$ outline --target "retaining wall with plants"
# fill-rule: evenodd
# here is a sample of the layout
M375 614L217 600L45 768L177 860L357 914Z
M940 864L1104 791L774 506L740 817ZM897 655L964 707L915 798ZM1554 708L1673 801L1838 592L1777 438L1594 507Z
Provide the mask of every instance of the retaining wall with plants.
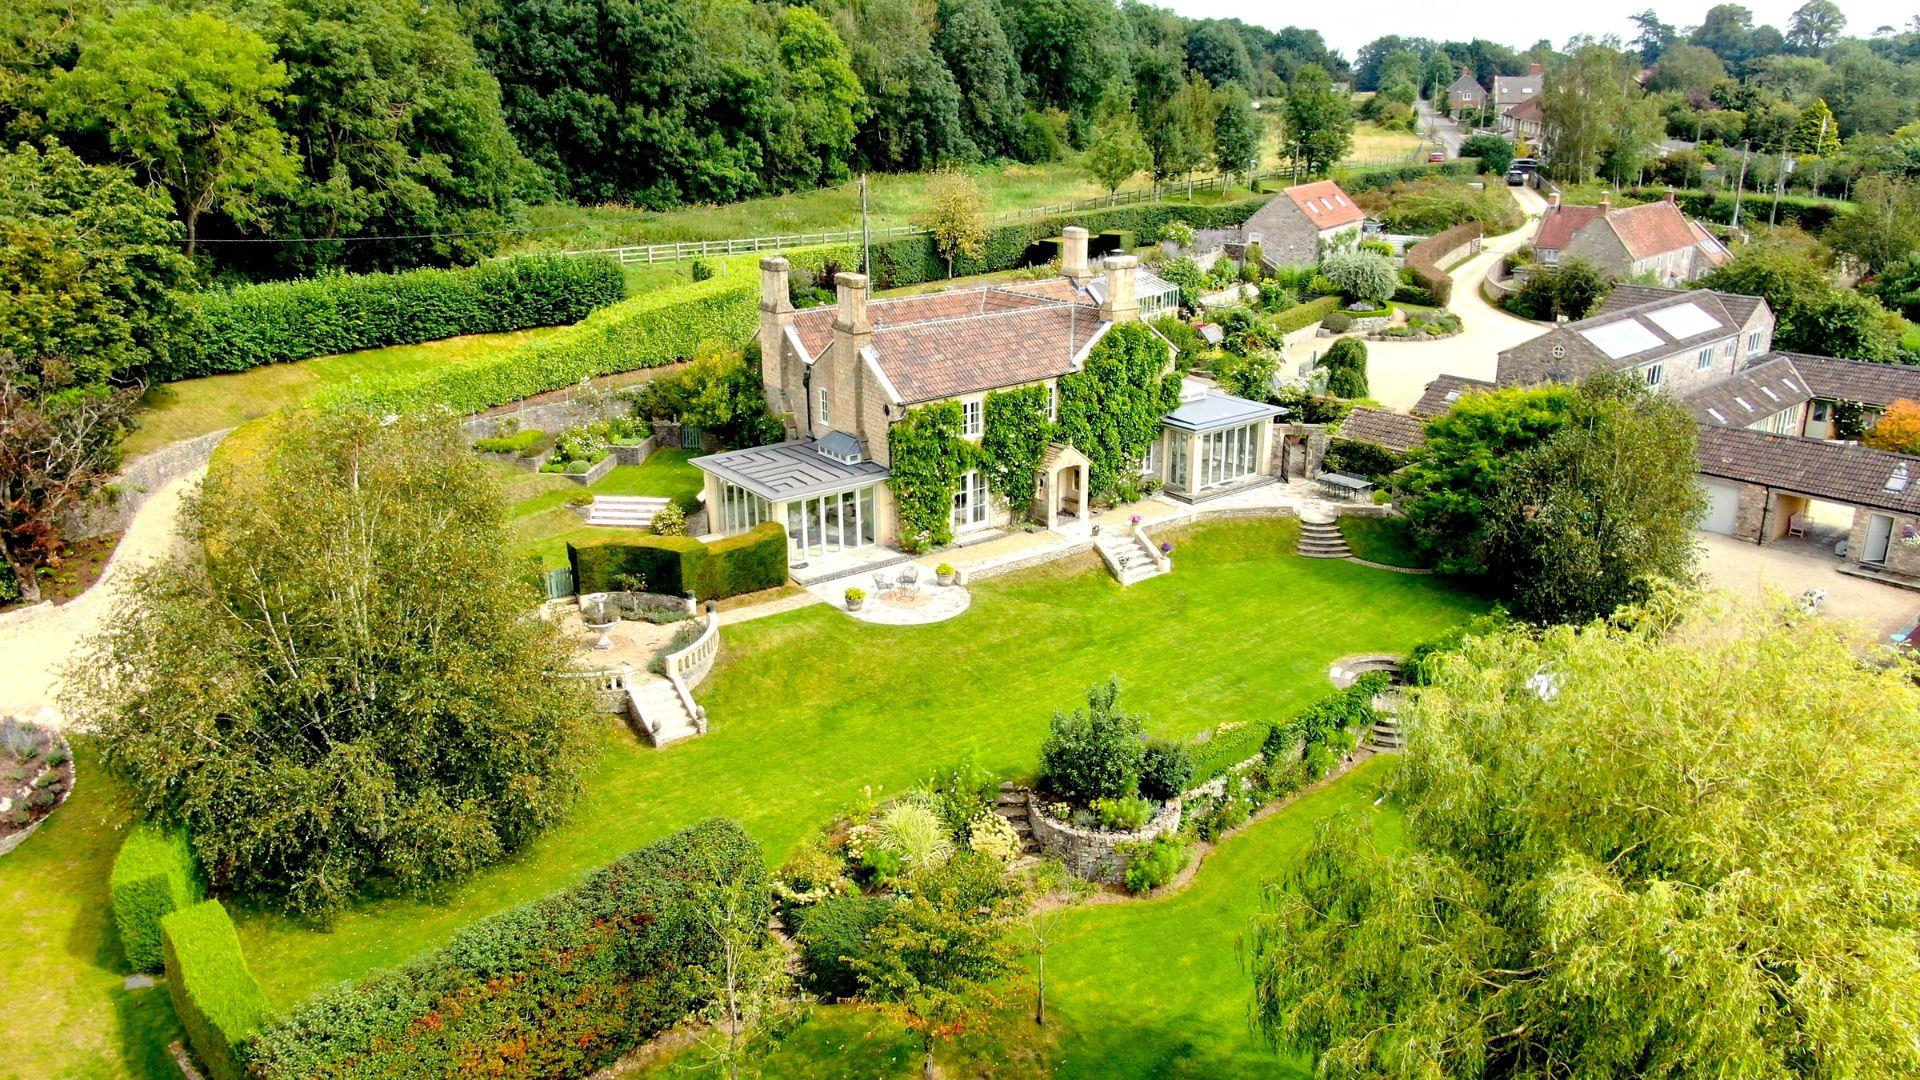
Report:
M1144 827L1136 832L1114 832L1080 827L1046 814L1043 799L1034 792L1026 791L1030 826L1035 842L1045 856L1058 859L1070 872L1083 879L1105 884L1120 884L1124 879L1131 857L1119 850L1121 846L1177 833L1181 822L1182 802L1177 798L1166 801Z

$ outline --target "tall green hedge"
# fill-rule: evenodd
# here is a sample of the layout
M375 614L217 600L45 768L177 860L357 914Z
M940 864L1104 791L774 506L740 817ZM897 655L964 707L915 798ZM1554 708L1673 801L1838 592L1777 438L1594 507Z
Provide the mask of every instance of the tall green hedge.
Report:
M1380 166L1334 170L1333 178L1348 194L1388 187L1398 183L1436 176L1471 176L1476 173L1478 161L1457 159L1443 163L1412 163L1394 166Z
M765 522L745 532L707 543L691 537L642 534L568 543L568 555L578 593L623 591L623 577L630 575L644 583L644 591L677 595L692 594L702 600L715 600L782 585L787 578L787 544L784 526L776 522Z
M676 1023L702 1004L702 980L718 959L716 937L702 918L702 894L717 885L741 881L764 909L767 887L761 851L736 823L712 819L640 849L589 875L575 886L469 926L444 947L382 974L322 992L258 1035L252 1047L251 1069L260 1080L493 1077L500 1078L586 1076Z
M1342 299L1337 295L1326 295L1282 311L1268 320L1275 331L1283 335L1305 328L1321 321L1339 309Z
M1455 225L1408 248L1405 254L1405 265L1419 287L1429 294L1435 304L1444 307L1451 301L1452 282L1446 267L1439 265L1436 260L1484 235L1485 229L1481 222L1471 221Z
M381 410L400 411L443 406L464 415L577 384L583 379L670 364L691 358L702 343L745 344L757 326L758 271L753 260L736 259L714 278L648 292L598 311L563 332L511 351L398 376L357 381L334 392L333 400Z
M110 906L128 964L135 971L160 971L164 961L160 924L163 917L197 902L202 894L200 878L185 832L141 824L131 831L118 852L109 880Z
M219 901L206 900L167 915L161 922L168 993L193 1052L215 1080L239 1080L245 1073L249 1041L269 1018L271 1006L248 969L232 921Z
M1823 233L1839 215L1852 212L1855 204L1795 195L1781 196L1776 221L1783 225L1793 225L1815 234ZM1710 192L1699 190L1676 191L1676 201L1680 209L1689 216L1721 224L1731 224L1735 200L1732 192ZM1773 195L1748 191L1740 199L1741 221L1747 224L1765 224L1773 214ZM1622 192L1622 202L1649 202L1665 197L1666 188L1638 187Z
M527 255L455 269L422 269L398 273L338 274L297 281L256 284L211 290L192 298L201 320L190 349L169 369L150 374L169 381L358 350L417 343L468 334L497 332L573 323L624 297L624 277L618 262L606 256Z

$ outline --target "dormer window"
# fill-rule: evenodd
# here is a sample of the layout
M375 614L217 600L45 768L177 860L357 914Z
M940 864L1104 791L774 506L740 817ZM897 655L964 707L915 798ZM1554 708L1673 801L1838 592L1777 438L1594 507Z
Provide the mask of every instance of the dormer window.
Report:
M859 441L849 434L837 431L833 431L820 440L815 448L818 453L842 464L853 465L859 464L864 460Z

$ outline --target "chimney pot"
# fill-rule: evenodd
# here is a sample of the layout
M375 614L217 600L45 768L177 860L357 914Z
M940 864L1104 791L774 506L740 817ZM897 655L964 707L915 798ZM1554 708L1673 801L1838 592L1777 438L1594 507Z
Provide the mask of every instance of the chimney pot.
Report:
M870 334L872 328L868 316L869 282L867 275L850 272L841 272L836 277L837 312L834 329L858 335Z
M1676 190L1670 187L1664 191L1664 200L1669 204L1676 204Z
M1089 232L1081 226L1068 226L1063 231L1062 272L1076 287L1084 286L1092 275L1088 259Z
M1600 210L1603 215L1609 211L1611 206L1610 191L1603 191L1598 204Z
M1543 73L1543 65L1537 62L1530 63L1529 74L1537 75Z
M786 258L777 255L761 259L762 283L761 309L769 313L779 313L791 311L792 307L789 287L790 263Z

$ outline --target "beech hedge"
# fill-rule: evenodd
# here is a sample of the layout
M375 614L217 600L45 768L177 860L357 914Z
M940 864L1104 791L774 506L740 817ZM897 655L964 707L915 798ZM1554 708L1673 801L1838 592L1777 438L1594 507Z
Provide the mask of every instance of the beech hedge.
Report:
M716 885L743 882L760 911L767 904L765 865L759 848L736 823L715 818L632 852L562 892L515 907L464 929L446 946L389 971L323 992L258 1034L250 1050L251 1074L264 1080L485 1076L523 1078L589 1075L685 1018L703 1003L703 986L719 955L717 938L703 918L703 894Z
M163 966L163 950L160 924L163 918L200 900L202 893L201 880L185 833L144 824L135 826L121 845L109 878L109 898L115 924L129 965L133 971L159 971Z
M787 541L784 527L776 522L766 522L744 532L709 543L691 537L643 535L568 543L568 558L579 594L627 590L626 576L639 579L641 591L675 595L691 593L700 600L715 600L778 586L787 580Z
M213 1080L238 1080L245 1075L250 1040L270 1016L270 1004L247 968L233 923L224 907L217 900L206 900L172 913L161 921L168 993L190 1046Z
M241 371L260 366L358 350L424 342L467 334L500 332L573 323L625 296L624 276L618 262L607 256L527 255L452 269L422 269L396 273L337 274L296 281L254 284L210 290L191 298L200 319L192 348L154 377L170 380Z
M398 412L441 406L465 415L573 385L585 379L690 360L702 342L744 345L757 327L758 270L753 260L737 259L713 278L649 292L602 309L560 333L511 351L397 376L358 380L331 393L334 402L384 411Z
M1269 320L1272 329L1281 334L1291 333L1322 321L1340 308L1341 298L1337 295L1323 296L1280 312Z

